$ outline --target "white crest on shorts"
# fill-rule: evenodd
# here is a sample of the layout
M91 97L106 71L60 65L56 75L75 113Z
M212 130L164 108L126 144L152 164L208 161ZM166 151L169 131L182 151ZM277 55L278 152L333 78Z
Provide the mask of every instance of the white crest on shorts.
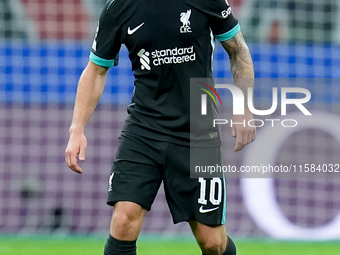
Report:
M109 181L109 185L108 192L112 191L112 180L114 175L114 171L110 176Z

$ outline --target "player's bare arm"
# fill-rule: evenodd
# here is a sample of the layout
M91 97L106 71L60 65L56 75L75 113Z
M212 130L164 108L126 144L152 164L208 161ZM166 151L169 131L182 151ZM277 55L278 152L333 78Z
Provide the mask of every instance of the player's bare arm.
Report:
M229 56L230 62L230 68L234 79L235 85L239 87L242 91L245 97L245 111L244 115L235 115L233 118L233 123L241 123L245 121L246 125L244 126L241 124L236 124L232 126L232 136L236 138L234 150L235 151L243 150L244 146L254 141L256 133L256 127L249 127L247 124L249 119L253 119L253 115L250 111L246 105L247 101L247 93L248 87L254 88L254 71L253 62L250 54L249 49L245 42L241 32L238 32L234 37L226 41L221 42L223 47L227 52Z
M65 160L68 167L73 171L78 173L82 173L82 170L78 163L78 154L80 162L85 160L85 152L87 145L87 141L84 132L84 128L95 108L103 92L108 68L101 67L89 61L88 65L84 70L79 80L73 115L72 123L69 130L70 131L70 135L67 147L65 153Z

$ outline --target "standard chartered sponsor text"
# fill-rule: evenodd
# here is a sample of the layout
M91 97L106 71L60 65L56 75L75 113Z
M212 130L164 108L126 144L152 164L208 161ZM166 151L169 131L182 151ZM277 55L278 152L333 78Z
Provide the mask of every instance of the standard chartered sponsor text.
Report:
M194 48L195 47L192 46L185 48L180 48L176 47L172 49L154 50L156 51L151 52L151 55L153 59L153 62L152 62L154 66L157 66L165 64L178 64L186 62L195 61L196 59L196 53L194 52Z

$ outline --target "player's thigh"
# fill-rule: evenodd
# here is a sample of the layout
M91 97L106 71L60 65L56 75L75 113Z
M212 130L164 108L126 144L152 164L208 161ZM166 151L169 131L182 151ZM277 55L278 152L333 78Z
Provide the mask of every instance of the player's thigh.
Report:
M107 203L113 207L117 202L124 201L132 202L139 205L145 209L150 210L152 204L156 195L162 180L162 174L160 170L158 161L160 160L161 154L157 147L161 145L156 141L146 139L142 137L138 137L130 135L125 135L120 138L120 142L117 154L112 169L109 182L108 198Z
M123 240L130 241L136 240L141 230L144 218L147 210L140 205L133 202L125 201L120 201L115 204L110 227L110 234L115 238L119 240Z
M215 251L220 254L223 253L227 245L227 233L224 225L211 226L203 224L193 220L192 219L189 223L193 233L200 247L203 251Z

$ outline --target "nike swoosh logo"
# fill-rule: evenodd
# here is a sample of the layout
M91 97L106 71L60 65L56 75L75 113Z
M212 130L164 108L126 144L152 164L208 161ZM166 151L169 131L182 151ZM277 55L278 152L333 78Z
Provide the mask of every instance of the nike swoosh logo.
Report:
M214 211L218 209L219 207L212 208L208 209L204 209L202 205L199 209L199 212L202 213L206 213Z
M131 30L129 26L128 28L128 32L127 30L128 35L132 35L134 33L141 27L144 25L144 21L143 23Z

